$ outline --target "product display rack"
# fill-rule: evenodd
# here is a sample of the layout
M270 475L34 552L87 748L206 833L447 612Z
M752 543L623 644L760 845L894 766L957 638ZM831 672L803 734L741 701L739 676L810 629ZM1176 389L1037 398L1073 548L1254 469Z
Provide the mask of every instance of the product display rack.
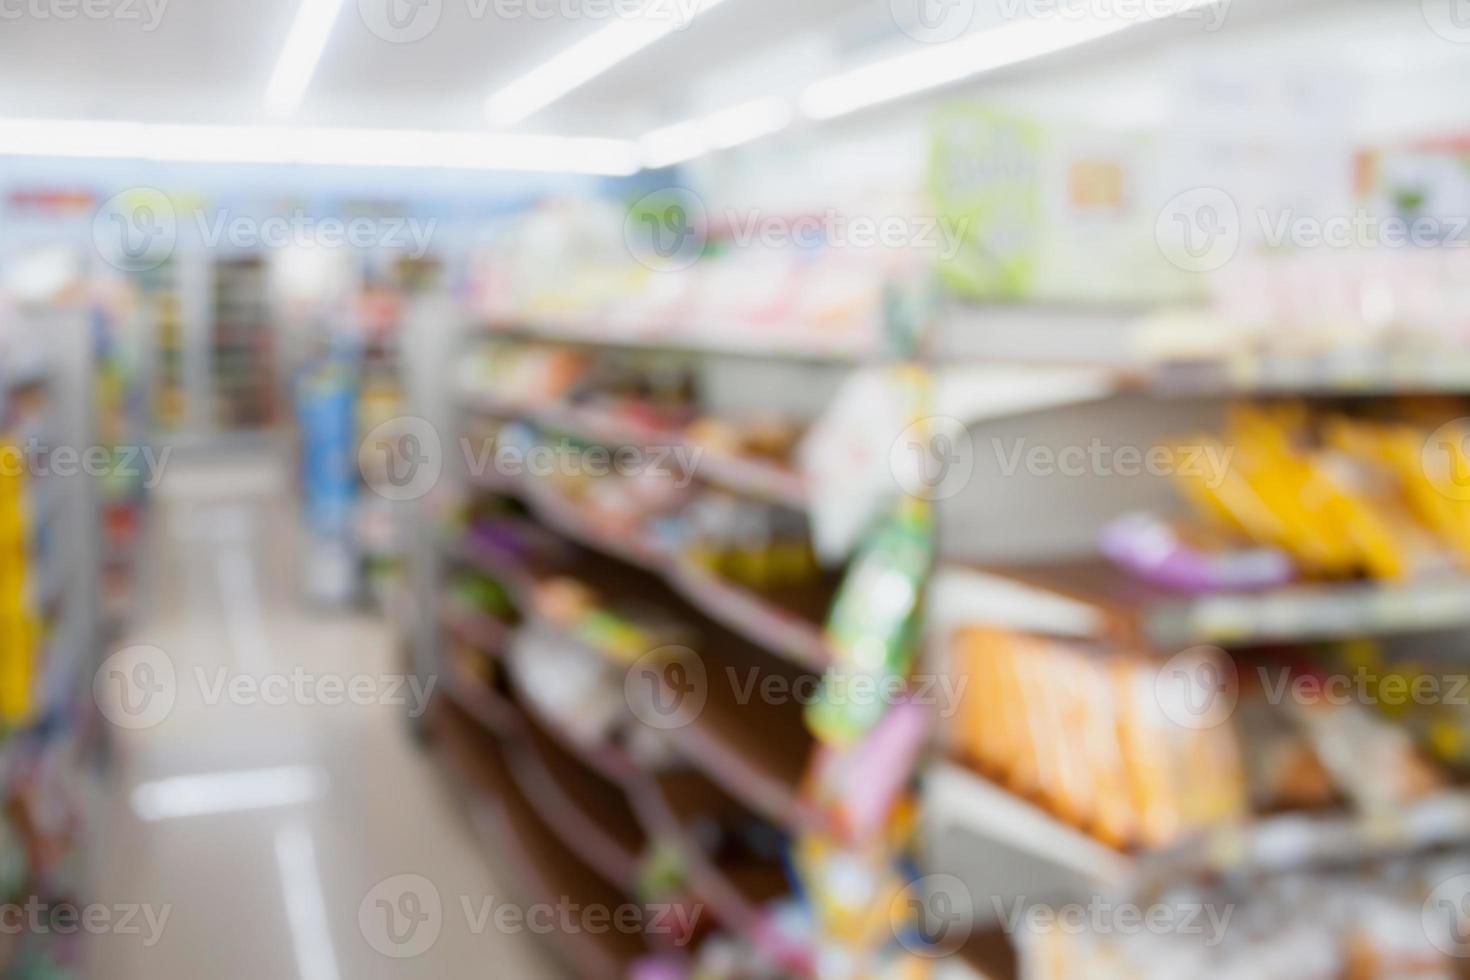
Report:
M1195 832L1179 843L1154 850L1116 849L989 775L947 757L942 749L922 775L924 820L929 841L944 840L926 856L925 870L938 875L959 874L976 900L1013 898L1087 901L1089 896L1155 896L1216 881L1247 882L1458 852L1470 845L1470 792L1456 785L1400 806L1268 814ZM1295 645L1434 635L1454 646L1470 629L1470 582L1460 573L1442 571L1406 581L1304 581L1270 587L1191 594L1138 579L1100 553L1032 560L945 561L931 584L933 669L948 670L946 631L967 622L1076 643L1137 650L1160 660L1197 646L1261 655ZM1060 325L1051 340L1000 341L1001 358L967 355L974 363L1032 367L1061 361L1021 347L1034 342L1058 351L1054 336L1084 334L1088 368L1107 380L1095 399L1142 398L1159 413L1226 399L1371 407L1382 399L1435 399L1448 418L1445 398L1470 392L1463 354L1409 350L1294 358L1249 353L1226 359L1166 359L1134 365L1117 341L1099 338L1134 321L1137 314L999 306L994 329L1015 338L1038 323ZM1022 949L991 960L976 946L1010 945L1011 937L988 930L945 962L946 976L1005 977L1043 954ZM959 318L972 324L984 311L974 307ZM1125 444L1132 433L1104 432Z
M1200 644L1240 647L1334 639L1349 636L1380 636L1470 628L1470 579L1456 574L1410 583L1361 582L1296 584L1258 591L1189 596L1120 576L1117 567L1099 555L1083 558L1004 566L951 567L954 585L967 591L978 608L992 609L1000 602L1010 603L1013 621L1000 614L994 622L1046 631L1038 622L1039 617L1068 633L1141 641L1159 649L1181 649ZM1032 615L1034 604L1042 604L1046 612Z
M267 262L260 256L219 259L213 269L212 383L215 400L217 425L224 431L267 429L276 419L276 367L272 324L267 294Z
M109 636L121 634L136 603L140 586L149 499L148 473L144 448L156 454L158 449L150 444L148 394L151 382L142 358L141 323L138 317L100 310L97 317L95 362L97 433L100 445L109 450L114 465L98 484L103 540L101 547L104 633ZM155 329L166 330L166 323L158 323ZM159 369L172 370L166 363Z
M152 324L153 334L152 341L157 357L153 373L152 416L159 429L166 432L177 431L184 425L187 405L187 352L178 265L170 260L136 276L144 309Z
M516 879L534 891L540 881L563 874L570 885L615 889L625 901L649 898L700 903L725 936L762 953L782 975L814 975L813 952L787 936L767 907L800 888L779 856L738 858L708 852L704 825L714 812L788 838L827 830L827 817L808 800L804 781L817 745L797 704L767 704L734 690L736 666L788 682L822 673L833 660L822 633L836 584L826 580L809 594L762 594L694 564L651 535L608 527L539 479L508 475L493 469L460 474L465 494L504 501L487 537L470 530L434 531L436 574L414 576L421 608L433 610L428 639L436 653L417 652L418 670L442 677L444 694L433 729L439 738L448 728L461 771L495 772L491 812L513 811L486 821L520 856L544 855L544 866L517 869ZM573 552L564 567L605 595L623 593L649 606L673 610L701 636L699 657L708 664L707 698L695 717L666 736L624 706L612 731L590 736L580 723L544 702L545 677L526 674L537 657L523 644L548 643L626 671L629 656L544 615L537 592L538 571L502 543L505 535L547 539ZM445 430L455 435L483 424L527 426L551 436L614 447L697 446L685 434L582 407L553 403L520 404L483 391L451 389L444 397ZM806 487L795 469L710 452L692 473L698 484L794 510L807 508ZM509 625L433 585L454 568L472 570L502 584L519 621ZM620 975L640 954L687 965L687 947L671 950L654 943L641 947L568 954L575 965L618 963L618 968L598 975ZM659 342L653 350L686 357L786 360L787 351L721 351ZM650 893L650 874L656 882L662 855L673 855L678 874ZM535 840L513 817L524 806L540 815ZM470 339L500 342L510 336L502 327L469 332ZM521 330L514 337L564 340L564 331ZM595 350L624 350L621 340L572 341ZM848 359L797 358L843 371ZM495 760L464 760L467 742ZM644 352L651 346L641 338L625 346Z
M19 661L26 655L11 638L6 644L6 731L0 745L0 768L7 818L0 826L6 857L4 887L7 901L40 895L52 901L71 900L83 893L86 875L80 781L99 733L90 682L101 637L99 543L102 539L97 491L92 480L51 472L48 461L50 448L96 444L94 330L105 311L76 300L64 304L7 309L3 314L8 344L0 360L0 399L10 444L27 447L33 473L20 487L28 514L26 569L9 569L27 577L39 631L33 672ZM0 971L8 975L74 975L81 965L76 937L25 936L0 948Z

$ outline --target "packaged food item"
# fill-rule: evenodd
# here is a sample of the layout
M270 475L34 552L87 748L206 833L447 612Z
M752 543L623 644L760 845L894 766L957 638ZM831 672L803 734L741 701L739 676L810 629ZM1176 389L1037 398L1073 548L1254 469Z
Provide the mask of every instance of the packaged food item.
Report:
M831 819L839 834L848 840L863 841L874 839L884 831L896 808L905 800L916 764L931 728L931 719L926 709L910 701L904 701L894 706L861 742L845 750L825 746L820 747L809 778L809 795Z
M1115 847L1164 847L1197 830L1241 820L1248 812L1247 788L1236 732L1230 725L1189 726L1168 710L1159 681L1161 665L1155 658L1068 641L983 627L967 627L951 638L952 670L969 680L949 732L952 750L984 773Z
M1283 810L1327 808L1339 799L1331 775L1323 765L1311 742L1296 724L1284 707L1259 697L1242 698L1238 711L1251 806L1255 813L1268 813Z
M822 575L811 546L810 529L805 517L788 509L718 491L707 490L699 494L681 514L686 530L682 549L686 557L728 579L760 592L778 593L784 588L811 584Z
M1133 517L1109 528L1103 539L1104 550L1120 564L1159 584L1202 590L1263 587L1279 584L1292 566L1305 578L1409 581L1470 568L1470 496L1447 491L1456 468L1465 465L1463 443L1435 434L1440 425L1413 418L1412 410L1380 407L1373 419L1310 411L1299 404L1240 406L1231 411L1223 439L1198 434L1169 447L1178 486L1200 524L1179 526ZM1224 467L1200 466L1200 459L1226 460ZM1185 541L1204 542L1204 549L1187 547Z
M932 508L927 502L906 497L894 514L880 524L855 557L834 605L826 633L835 659L820 696L807 710L808 727L824 742L845 747L858 741L880 721L888 706L884 698L832 697L834 690L850 689L859 675L880 692L907 681L917 647L916 625L924 585L934 558L936 542Z
M917 812L910 800L886 823L884 835L856 844L813 833L800 835L791 855L812 920L818 975L851 978L869 977L897 951L902 952L898 938L915 925L905 920L915 912L910 902L903 901L916 874L904 856L915 832Z
M1131 899L1102 895L1079 898L1094 914L1068 917L1059 905L1044 905L1014 934L1026 980L1079 980L1096 977L1131 980L1189 976L1217 980L1294 980L1301 977L1386 978L1448 978L1462 974L1453 950L1459 939L1445 928L1452 909L1435 906L1434 892L1438 885L1470 870L1470 856L1460 852L1443 859L1405 858L1354 869L1282 875L1203 888L1183 887ZM1146 917L1152 928L1129 928L1123 915Z
M31 566L29 542L29 523L26 517L28 489L25 467L0 467L0 723L7 728L23 727L33 720L37 709L35 701L41 636L36 579ZM0 453L9 459L23 458L23 449L7 440L0 440Z
M1293 708L1321 760L1334 779L1362 810L1373 813L1399 808L1446 787L1442 773L1420 754L1406 732L1372 715L1366 706L1322 700L1310 703L1293 702Z
M569 347L546 344L497 341L483 344L469 352L456 363L455 376L457 389L469 396L485 399L491 404L514 408L536 407L560 400L591 370L592 362L585 353Z
M1295 565L1287 554L1275 548L1200 547L1186 540L1186 535L1154 515L1134 514L1121 518L1103 530L1100 547L1105 555L1140 578L1165 588L1201 593L1269 588L1289 583L1296 575Z

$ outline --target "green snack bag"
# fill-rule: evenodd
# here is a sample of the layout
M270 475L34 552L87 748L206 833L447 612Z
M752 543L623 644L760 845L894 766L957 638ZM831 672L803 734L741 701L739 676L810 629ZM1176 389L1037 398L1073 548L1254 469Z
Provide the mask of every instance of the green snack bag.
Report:
M893 513L881 520L861 547L837 596L826 633L835 658L818 698L806 711L807 725L821 741L846 747L860 740L882 719L892 700L905 686L918 645L916 624L925 583L935 556L935 529L931 503L914 498L904 498Z

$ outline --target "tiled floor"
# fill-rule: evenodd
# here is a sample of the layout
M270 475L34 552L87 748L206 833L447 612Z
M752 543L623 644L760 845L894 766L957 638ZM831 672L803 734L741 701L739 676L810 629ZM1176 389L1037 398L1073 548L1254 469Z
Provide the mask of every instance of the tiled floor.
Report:
M306 602L297 583L301 544L282 463L265 456L251 460L175 461L156 500L146 587L124 646L145 645L160 650L174 670L173 685L153 680L170 709L152 728L119 728L96 862L96 902L111 907L142 905L141 934L118 928L91 943L89 975L110 980L449 978L479 976L529 978L551 975L535 937L499 934L465 911L503 897L446 787L411 736L403 704L385 703L413 696L380 677L400 671L388 630L375 617L325 613ZM441 900L437 940L424 952L426 933L401 941L422 913L416 897L377 887L402 874L426 878ZM159 653L133 653L117 663L128 677L158 678ZM257 696L245 685L274 675L290 681L286 694L264 685ZM332 679L359 684L356 696L343 695ZM164 924L154 943L146 912ZM198 776L220 776L208 782L158 782ZM156 721L152 705L136 719ZM385 918L402 913L397 932ZM155 673L136 675L142 662Z

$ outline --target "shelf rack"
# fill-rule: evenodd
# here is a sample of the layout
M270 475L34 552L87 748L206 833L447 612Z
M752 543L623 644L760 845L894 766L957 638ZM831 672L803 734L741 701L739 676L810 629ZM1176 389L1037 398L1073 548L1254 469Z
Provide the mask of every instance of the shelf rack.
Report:
M1470 844L1470 790L1449 790L1398 809L1363 814L1337 811L1280 814L1211 829L1173 846L1153 852L1126 852L1114 849L966 767L949 761L930 766L923 779L926 816L943 826L964 831L1010 846L1066 871L1080 882L1132 892L1182 876L1271 874L1334 865L1367 857L1387 857L1436 847Z
M1333 868L1470 845L1470 788L1449 789L1410 804L1371 811L1349 808L1265 815L1200 832L1164 850L1121 852L960 762L942 757L927 767L922 781L925 826L952 839L953 847L923 870L967 874L990 894L1060 896L1149 892L1185 880L1250 880L1254 876ZM1202 644L1237 649L1333 640L1349 636L1401 636L1470 629L1470 577L1452 572L1408 582L1306 582L1255 591L1196 595L1154 587L1131 576L1098 553L1061 551L1061 558L946 562L930 585L928 631L937 638L965 621L1068 639L1103 641L1166 655ZM1033 368L1069 365L1097 371L1103 398L1130 398L1148 412L1188 401L1222 401L1232 398L1363 398L1470 394L1470 353L1408 351L1297 358L1259 354L1220 359L1136 361L1118 344L1135 312L997 307L965 309L955 323L966 322L985 338L960 362ZM995 958L969 948L944 961L941 977L1014 976L1015 956Z
M1334 639L1346 635L1377 636L1426 632L1470 627L1470 577L1454 575L1406 583L1364 582L1294 584L1260 591L1192 596L1155 587L1127 576L1101 555L1022 565L950 566L941 573L947 602L983 611L992 624L1057 635L1106 637L1171 653L1193 646L1207 644L1233 648Z
M473 752L494 750L498 793L510 802L484 808L483 828L536 865L517 878L567 871L567 862L624 895L631 894L653 841L681 855L691 896L717 913L723 925L798 976L811 975L810 952L793 948L765 918L763 903L792 890L785 865L725 866L705 854L687 821L702 802L737 809L788 834L819 826L821 818L801 800L810 740L797 705L745 704L712 668L710 698L700 716L672 737L643 728L631 709L616 731L598 740L573 730L530 698L511 652L520 631L558 631L536 608L537 570L473 532L451 539L438 532L422 535L434 545L414 560L428 573L414 575L419 620L416 635L429 649L415 655L416 670L443 679L443 708L459 728L474 728ZM729 637L731 655L752 657L781 672L819 673L831 662L820 624L830 593L779 603L670 554L647 538L606 526L544 484L491 472L456 474L470 490L514 499L529 516L525 524L646 581L693 622ZM598 411L561 405L522 406L463 392L444 391L438 384L461 339L439 324L430 343L408 344L411 401L444 432L458 432L460 417L492 415L593 443L696 447L679 433L664 432ZM764 461L730 458L702 450L698 479L797 511L807 507L805 488L798 473ZM447 568L459 564L500 580L518 611L519 628L511 628L442 595ZM863 362L847 352L702 348L643 338L614 346L746 359L772 357L844 367ZM527 844L513 812L524 803L526 813L541 811L557 855ZM568 336L566 331L495 329L474 334L608 346L607 340ZM491 661L495 682L436 646L442 637ZM617 958L601 955L578 965L603 971ZM560 640L586 648L586 640L562 630ZM616 653L587 648L588 654L614 663ZM422 329L428 316L419 310L408 327ZM470 761L471 775L491 764ZM663 745L650 769L652 743Z
M465 392L461 397L466 406L486 415L526 421L542 429L568 434L588 442L613 445L639 445L697 450L696 476L708 482L797 510L804 510L808 504L807 490L801 475L793 469L763 460L742 458L719 453L688 439L679 431L640 424L598 409L559 404L536 406L515 404L474 392Z
M492 472L471 477L480 490L518 498L546 526L572 541L634 567L658 575L687 602L733 630L802 667L815 670L825 669L831 658L818 624L678 557L665 554L651 541L606 531L584 517L578 508L531 481L515 479ZM508 573L502 565L494 574Z
M1258 396L1335 397L1470 393L1470 350L1411 348L1397 350L1370 348L1326 354L1276 354L1251 350L1227 355L1162 354L1143 358L1133 342L1134 331L1150 312L1144 309L1032 304L951 304L941 313L936 343L943 364L1008 366L1018 370L1065 367L1093 369L1102 375L1113 393L1140 393L1167 400ZM1184 318L1204 316L1202 311L1185 311Z
M1470 580L1455 577L1403 586L1367 583L1298 585L1256 593L1194 597L1155 589L1127 579L1098 555L1027 564L946 565L931 587L931 616L942 621L951 605L997 614L990 621L1067 636L1105 637L1171 651L1203 643L1240 647L1364 634L1394 634L1470 626ZM923 781L926 820L934 819L1008 844L1087 883L1132 888L1182 875L1268 873L1303 865L1332 864L1366 852L1383 855L1469 840L1470 794L1451 792L1391 814L1291 814L1220 829L1159 853L1119 853L963 766L941 761L927 767ZM1022 366L998 405L962 403L978 418L999 418L1120 395L1139 394L1160 399L1290 395L1323 396L1470 391L1470 370L1402 358L1371 374L1344 362L1174 362L1140 365L1116 357L1082 356L1068 364L1017 356L958 363L959 372ZM802 669L822 670L831 659L815 623L664 553L648 540L614 533L542 487L489 471L474 477L479 489L516 498L544 526L580 545L657 577L693 608ZM637 821L652 838L671 842L686 855L689 878L702 899L743 933L769 943L748 891L691 849L666 796L678 792L647 781L636 760L615 746L579 746L549 718L534 721L588 770L625 788ZM740 726L716 702L678 741L676 752L694 767L690 772L783 828L799 828L813 818L798 803L801 767L761 764L760 745L740 745ZM696 447L679 433L637 423L596 409L561 405L522 405L461 393L451 396L461 410L512 420L591 443ZM715 485L794 508L806 507L806 490L793 470L705 454L696 476ZM944 961L951 975L1000 977L1014 975L1015 955L1001 937ZM651 340L613 341L554 330L496 329L486 335L709 355L710 351ZM1067 329L1091 330L1132 320L1133 312L1023 311L1023 320L1071 321ZM742 350L732 356L774 356Z
M448 698L459 727L475 727L479 746L493 741L501 796L509 783L565 852L627 896L638 895L642 862L651 840L674 846L687 863L687 877L694 897L716 911L723 921L784 962L800 964L800 952L783 948L761 919L759 902L787 891L784 867L721 868L706 858L686 830L678 814L711 794L738 808L766 808L770 816L788 828L808 817L795 798L796 771L772 776L746 758L743 750L731 750L717 737L699 738L699 723L684 731L680 740L688 758L697 761L698 769L651 776L626 749L612 741L590 742L568 730L553 717L536 712L530 699L508 699L465 671L450 668L446 684ZM499 646L476 648L501 665L510 691L518 692L520 681L504 654L509 632L502 632ZM488 822L497 842L507 841L503 816ZM468 763L470 773L485 771L484 760ZM512 835L511 843L525 843Z

